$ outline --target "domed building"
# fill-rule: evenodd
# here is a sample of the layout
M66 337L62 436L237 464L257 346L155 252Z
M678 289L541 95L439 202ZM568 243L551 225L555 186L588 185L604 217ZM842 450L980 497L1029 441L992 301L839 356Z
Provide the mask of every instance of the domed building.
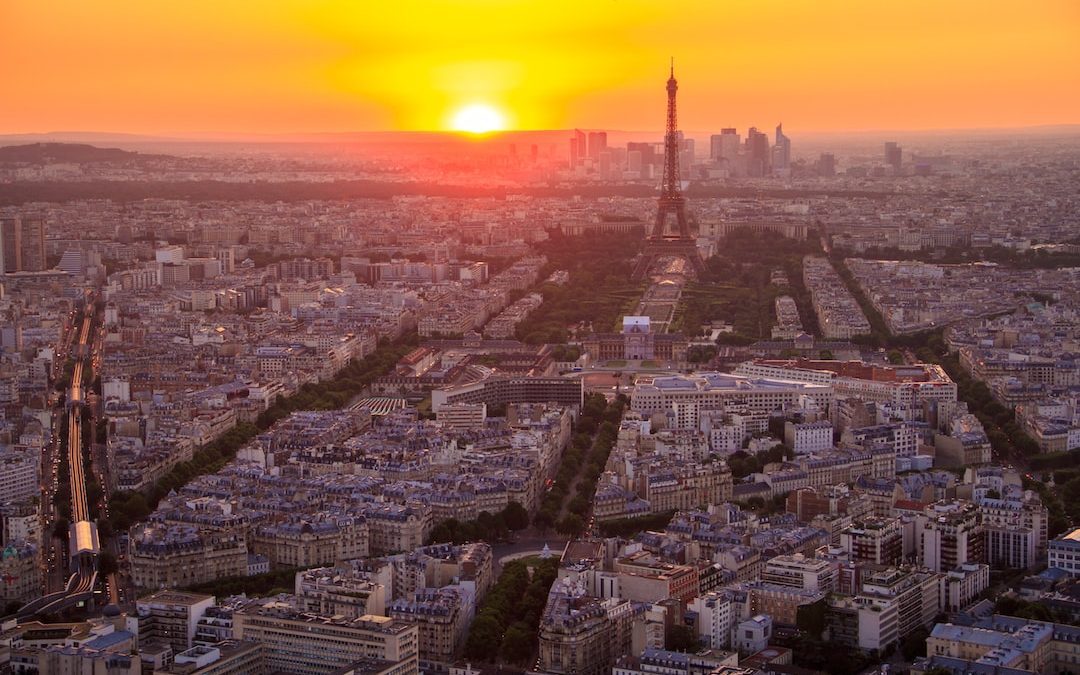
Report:
M592 362L602 362L615 359L628 361L659 360L680 362L685 361L689 342L683 334L657 333L653 331L650 316L623 316L622 331L618 333L593 333L583 339L582 344Z

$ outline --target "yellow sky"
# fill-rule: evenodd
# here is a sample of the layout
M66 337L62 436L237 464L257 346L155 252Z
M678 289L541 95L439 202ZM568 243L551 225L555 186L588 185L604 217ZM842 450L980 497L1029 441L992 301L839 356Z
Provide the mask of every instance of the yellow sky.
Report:
M684 129L699 131L783 122L791 134L803 130L964 128L1080 123L1080 3L1076 0L843 0L261 0L0 0L0 133L81 130L149 133L246 132L304 132L397 129L445 129L461 106L480 103L498 107L513 129L593 127L630 130L661 129L668 56L674 56L680 85L680 123Z

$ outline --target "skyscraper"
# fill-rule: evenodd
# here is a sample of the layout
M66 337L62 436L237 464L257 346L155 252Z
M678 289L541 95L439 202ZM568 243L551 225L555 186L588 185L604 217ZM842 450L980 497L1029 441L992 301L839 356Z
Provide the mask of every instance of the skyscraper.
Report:
M598 132L589 132L588 137L588 156L594 160L598 160L601 153L606 151L607 147L607 136L606 132L600 131Z
M0 272L7 273L25 271L36 272L46 270L45 237L45 222L40 216L16 216L0 219Z
M884 150L884 159L886 164L896 172L900 172L902 161L902 151L900 146L895 142L886 142Z
M773 173L778 175L787 173L790 168L790 156L791 144L790 139L783 133L782 123L777 125L775 132L775 143L772 152L772 169Z
M710 159L721 164L721 166L729 171L729 175L736 175L738 171L738 163L741 140L736 128L722 128L720 135L711 135L710 140Z
M656 165L659 161L655 148L655 144L646 142L627 142L628 162L630 153L636 152L639 153L641 167L637 170L644 170L646 166Z
M836 164L835 156L830 153L822 153L818 161L817 168L818 175L823 176L835 176Z
M570 139L570 166L571 170L575 169L583 160L587 155L586 134L579 129L575 129L573 135Z
M690 175L693 162L695 155L695 139L683 137L680 131L680 171L685 177Z
M746 144L747 175L754 177L760 177L768 175L770 168L770 149L767 135L759 131L754 127L750 127Z
M599 174L602 179L607 179L611 178L612 168L612 153L605 150L598 155L597 162L598 170Z
M722 141L722 136L715 134L710 136L710 145L709 158L714 161L720 159L721 155Z

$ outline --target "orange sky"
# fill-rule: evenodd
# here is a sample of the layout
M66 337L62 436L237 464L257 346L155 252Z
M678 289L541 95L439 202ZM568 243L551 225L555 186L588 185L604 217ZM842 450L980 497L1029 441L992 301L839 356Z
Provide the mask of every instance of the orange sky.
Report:
M680 127L695 131L783 122L790 135L812 130L995 127L1080 122L1080 3L1076 0L686 0L0 0L0 133L73 130L151 133L260 132L444 129L460 107L481 102L502 110L510 127L528 129L585 127L638 130L661 129L668 56L674 56L680 84Z

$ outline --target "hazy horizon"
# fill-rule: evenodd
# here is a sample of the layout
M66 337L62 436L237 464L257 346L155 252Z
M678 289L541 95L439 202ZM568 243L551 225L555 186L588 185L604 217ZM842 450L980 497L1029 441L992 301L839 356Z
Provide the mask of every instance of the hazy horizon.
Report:
M541 134L566 134L575 131L602 131L611 134L630 136L663 136L663 129L626 129L607 127L568 126L560 128L512 129L498 130L476 134L452 130L436 129L399 130L395 129L259 132L192 131L186 132L143 132L87 130L61 130L18 132L0 132L0 142L15 139L56 138L60 142L84 142L72 139L84 138L88 142L97 139L130 139L134 141L150 140L156 142L315 142L339 137L418 136L437 136L479 142L518 135ZM877 135L929 136L944 135L1022 135L1031 134L1080 133L1080 122L1015 126L896 128L823 129L794 130L785 124L785 134L804 138L828 138L850 136L862 137ZM719 133L721 126L714 129L684 129L683 134L692 137L701 137ZM751 125L764 132L771 133L774 125ZM741 133L750 127L735 127Z

